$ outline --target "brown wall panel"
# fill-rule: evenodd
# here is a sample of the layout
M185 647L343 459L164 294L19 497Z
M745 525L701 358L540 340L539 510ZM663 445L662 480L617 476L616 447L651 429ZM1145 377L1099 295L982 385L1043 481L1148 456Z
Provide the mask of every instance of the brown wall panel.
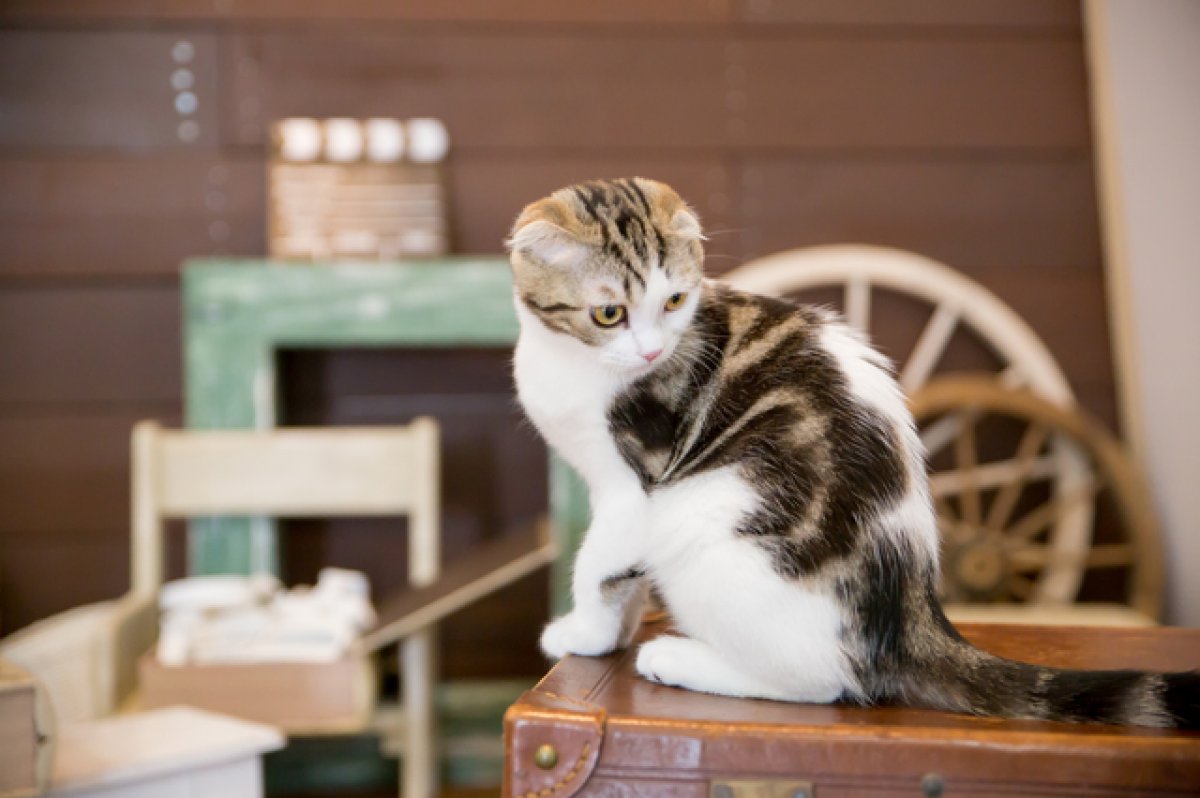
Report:
M1034 28L1071 29L1081 26L1078 0L736 0L735 11L736 18L763 23L836 24L886 26L967 26L988 29Z
M643 24L718 23L729 20L776 24L965 27L988 29L1076 29L1081 25L1077 0L652 0L613 0L603 3L550 0L458 0L452 3L441 0L344 0L333 5L325 0L259 0L215 5L211 0L159 0L151 5L142 0L8 0L0 9L0 18L12 21L80 21L98 24L138 24L151 20L302 21L510 23L533 24Z
M172 401L182 394L179 291L176 286L59 287L44 285L0 288L0 413L7 404L68 403L72 404Z
M81 20L101 22L143 22L148 19L235 20L376 21L519 23L525 24L602 23L689 23L722 21L731 15L730 0L613 0L606 2L585 2L554 0L456 0L449 2L442 0L343 0L334 4L325 0L254 0L250 2L215 3L211 0L157 0L152 4L141 0L8 0L0 10L0 16L21 20Z
M541 621L549 617L549 569L543 569L450 617L439 629L444 677L448 679L525 677L532 674L543 674L548 664L537 643L542 627Z
M23 413L0 409L0 538L24 540L66 535L113 537L123 546L128 540L130 473L129 439L134 423L151 417L171 426L178 426L182 417L176 403L86 409L81 412L57 415Z
M825 35L746 39L726 49L736 68L730 70L728 103L735 112L728 123L734 142L748 146L882 149L1088 147L1090 142L1086 101L1086 79L1081 42L1077 39L948 39L900 36L873 38Z
M229 114L266 118L302 114L432 114L447 119L459 146L516 147L648 146L915 147L1079 147L1088 145L1081 48L1078 39L991 39L863 38L832 33L788 39L763 36L724 43L708 37L685 40L649 33L643 41L608 32L568 36L522 35L515 41L484 34L432 37L397 31L369 35L329 33L240 36L231 46ZM250 145L262 142L252 125L239 127L236 140Z
M37 620L73 607L119 596L129 588L128 542L115 537L97 538L87 535L42 538L29 541L18 541L7 535L0 535L0 634L11 632Z
M263 119L291 116L437 116L446 122L456 147L588 148L717 146L723 142L722 44L710 38L525 33L428 35L375 29L342 31L327 29L239 35L234 49L231 109L249 101L261 103ZM238 143L262 144L258 137Z
M292 115L436 115L446 120L458 147L712 147L716 146L852 148L1088 147L1082 51L1078 39L950 40L898 37L873 40L832 34L794 38L760 37L722 43L714 38L653 36L634 41L613 34L581 36L526 35L513 42L486 35L430 37L407 34L344 35L323 33L242 36L237 45L230 108L259 103L266 119Z
M1017 280L1009 273L998 271L979 274L978 279L1026 320L1046 343L1073 385L1102 383L1112 386L1113 378L1109 331L1104 299L1104 286L1095 278L1065 276L1023 277Z
M265 249L264 223L261 215L229 221L201 217L156 216L119 220L88 218L58 220L44 216L32 218L23 214L0 219L0 277L94 277L159 277L177 275L184 258L208 255L231 254L260 257Z
M179 149L208 149L216 145L217 47L213 34L195 31L173 32L101 32L81 30L0 31L0 144L0 150L112 150L130 152ZM175 108L179 91L172 84L173 75L182 69L191 76L189 91L197 102L194 112L183 115ZM187 121L195 124L195 137L180 128ZM186 42L191 54L176 47Z
M230 253L259 256L265 249L265 174L261 157L227 158L189 154L134 159L106 157L0 160L0 277L91 276L95 277L174 276L185 258L207 254Z
M1096 382L1079 382L1073 386L1080 408L1095 418L1119 439L1122 435L1121 428L1121 421L1116 398L1111 382L1098 381Z
M983 268L1002 268L1039 273L1047 270L1088 275L1099 284L1102 280L1098 221L1091 164L1087 156L1031 157L854 157L846 155L833 158L790 156L746 159L740 171L739 223L748 258L800 246L839 242L861 242L906 248L937 259L970 273Z

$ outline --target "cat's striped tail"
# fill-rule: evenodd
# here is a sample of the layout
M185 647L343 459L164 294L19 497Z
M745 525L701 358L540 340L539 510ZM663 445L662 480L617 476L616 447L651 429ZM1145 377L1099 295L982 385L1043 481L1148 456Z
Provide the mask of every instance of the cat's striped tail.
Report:
M901 691L908 700L933 708L991 716L1158 727L1200 729L1200 672L1161 673L1127 670L1091 671L1060 669L1022 663L995 656L970 645L947 622L922 631L934 637L924 663L909 674Z

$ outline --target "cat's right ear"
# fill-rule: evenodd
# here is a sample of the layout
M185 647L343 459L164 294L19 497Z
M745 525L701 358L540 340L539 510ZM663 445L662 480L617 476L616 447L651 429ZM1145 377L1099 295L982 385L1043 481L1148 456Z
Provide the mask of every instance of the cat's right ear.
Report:
M559 226L543 219L537 219L524 223L527 214L522 214L512 234L506 243L512 253L519 253L552 266L563 268L572 268L583 262L587 255L587 247L577 240L571 233Z

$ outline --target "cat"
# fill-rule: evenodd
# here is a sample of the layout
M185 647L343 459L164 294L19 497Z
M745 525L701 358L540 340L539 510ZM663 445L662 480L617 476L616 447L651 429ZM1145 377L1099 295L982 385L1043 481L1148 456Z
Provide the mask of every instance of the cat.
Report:
M540 643L547 656L600 655L629 646L652 585L680 633L646 641L636 653L636 671L654 682L715 694L796 702L886 702L992 716L1193 728L1200 722L1200 676L1129 671L1085 672L1029 665L995 657L966 643L944 615L937 595L939 543L920 439L886 359L830 311L737 291L703 277L703 233L697 216L671 187L645 178L628 178L571 185L523 209L508 239L520 333L513 364L518 397L530 421L588 485L594 516L575 561L572 584L574 610L545 627Z

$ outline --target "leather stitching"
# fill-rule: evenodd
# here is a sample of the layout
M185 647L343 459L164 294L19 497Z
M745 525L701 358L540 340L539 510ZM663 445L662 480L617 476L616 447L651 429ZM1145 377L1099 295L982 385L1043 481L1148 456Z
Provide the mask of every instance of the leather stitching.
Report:
M541 694L554 699L573 704L580 707L586 708L591 711L598 709L598 706L580 699L565 696L545 690L539 690Z
M572 781L576 779L584 769L593 751L593 742L585 742L578 758L567 772L554 784L538 791L531 791L524 793L517 793L513 798L548 798L566 790ZM552 700L556 700L587 711L590 716L591 723L596 727L595 732L602 735L603 718L606 713L601 706L579 699L540 689L535 692Z

